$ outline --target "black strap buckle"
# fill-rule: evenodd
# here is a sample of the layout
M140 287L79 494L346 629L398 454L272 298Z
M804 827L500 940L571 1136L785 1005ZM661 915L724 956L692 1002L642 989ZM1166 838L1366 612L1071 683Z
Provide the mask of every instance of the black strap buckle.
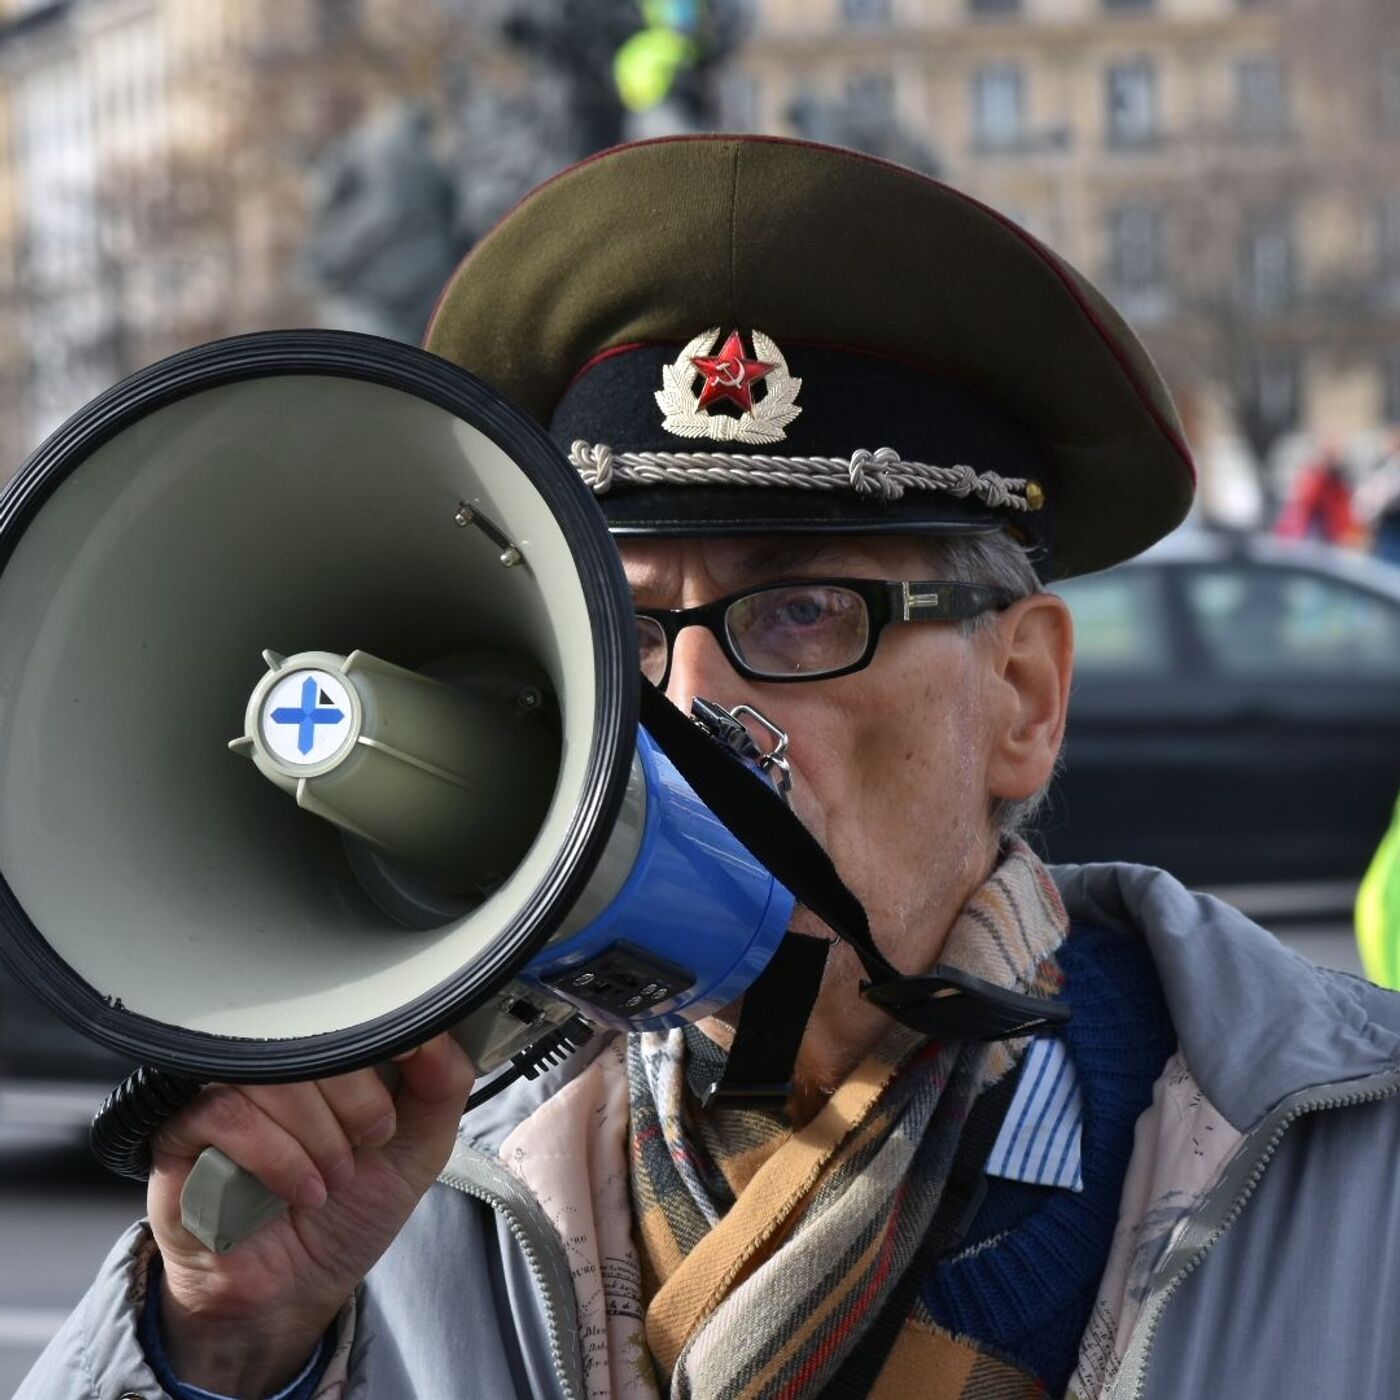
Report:
M1070 1019L1069 1007L1000 987L958 969L938 965L931 974L903 976L885 982L862 982L861 994L902 1023L937 1040L986 1042L1020 1037L1060 1027Z
M745 761L757 764L763 754L738 716L718 704L703 697L697 696L692 699L691 711L693 722Z

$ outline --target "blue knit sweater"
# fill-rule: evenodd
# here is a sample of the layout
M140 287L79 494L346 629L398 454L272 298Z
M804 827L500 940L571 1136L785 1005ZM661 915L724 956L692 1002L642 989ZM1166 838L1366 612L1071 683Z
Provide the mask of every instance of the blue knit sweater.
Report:
M1068 1384L1107 1260L1138 1117L1150 1104L1153 1087L1175 1045L1175 1036L1151 958L1141 938L1077 925L1056 956L1066 980L1063 996L1073 1010L1063 1035L1078 1077L1084 1105L1081 1193L993 1179L961 1253L940 1263L921 1289L921 1299L937 1324L1032 1372L1057 1397Z

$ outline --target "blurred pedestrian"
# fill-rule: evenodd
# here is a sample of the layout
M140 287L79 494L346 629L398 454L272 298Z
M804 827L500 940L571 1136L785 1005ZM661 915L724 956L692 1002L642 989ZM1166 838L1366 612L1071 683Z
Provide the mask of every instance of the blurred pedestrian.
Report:
M1362 531L1352 507L1352 487L1339 451L1333 444L1326 444L1302 469L1295 478L1275 527L1276 535L1288 539L1312 539L1335 545L1356 546L1362 538Z

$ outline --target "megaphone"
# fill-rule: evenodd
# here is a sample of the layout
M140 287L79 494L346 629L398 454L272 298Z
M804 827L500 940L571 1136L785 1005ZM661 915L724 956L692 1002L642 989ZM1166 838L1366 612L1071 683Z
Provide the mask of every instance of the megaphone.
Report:
M200 1080L267 1082L314 1078L379 1063L451 1025L483 1072L575 1017L620 1029L667 1028L732 1002L765 966L786 932L794 897L703 804L639 721L635 618L618 557L591 496L541 428L468 373L415 348L344 332L263 333L199 347L135 375L89 405L44 444L0 500L0 952L29 988L83 1032L132 1058ZM224 1244L242 1227L220 1215L204 1232Z

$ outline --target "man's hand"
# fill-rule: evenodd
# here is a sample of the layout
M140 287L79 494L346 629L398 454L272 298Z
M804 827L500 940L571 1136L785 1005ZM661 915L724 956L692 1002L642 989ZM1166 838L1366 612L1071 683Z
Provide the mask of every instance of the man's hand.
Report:
M162 1315L171 1368L182 1381L229 1395L261 1396L282 1388L305 1363L346 1299L397 1234L448 1158L475 1074L465 1053L446 1033L395 1062L403 1080L393 1095L372 1069L310 1083L261 1086L211 1086L157 1135L147 1203L152 1228L164 1262ZM225 1255L215 1255L184 1229L180 1214L180 1192L199 1153L212 1144L290 1203L290 1209Z

